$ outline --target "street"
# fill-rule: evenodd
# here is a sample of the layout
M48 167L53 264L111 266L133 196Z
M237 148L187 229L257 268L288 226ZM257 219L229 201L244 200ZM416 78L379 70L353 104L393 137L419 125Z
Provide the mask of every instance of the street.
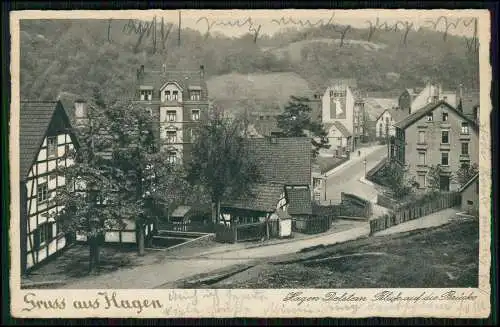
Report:
M330 175L327 179L326 200L340 201L341 196L341 192L354 194L372 202L376 198L377 192L374 187L363 183L358 180L365 175L365 168L363 160L366 158L366 171L368 171L380 162L387 155L387 149L384 145L363 157L363 153L358 159L356 151L352 155L352 162Z

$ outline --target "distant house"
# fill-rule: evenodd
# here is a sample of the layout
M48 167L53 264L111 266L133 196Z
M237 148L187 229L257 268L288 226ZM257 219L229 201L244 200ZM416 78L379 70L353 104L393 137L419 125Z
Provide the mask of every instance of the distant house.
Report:
M328 138L333 141L332 146L339 153L345 153L354 151L358 146L364 133L363 114L363 100L357 90L356 81L351 79L343 79L330 81L323 94L321 103L322 117L322 123L326 126L328 134Z
M400 117L397 107L397 100L393 98L383 98L367 97L365 100L364 109L366 134L369 140L374 140L385 136L386 128L388 132L392 124L390 119L395 120L396 116ZM382 125L382 130L380 129Z
M391 159L408 168L409 174L415 177L421 189L427 187L427 175L431 166L440 165L442 172L440 179L440 190L457 190L458 186L451 177L463 165L479 164L479 129L476 123L457 109L446 102L435 100L395 124L396 136L390 150Z
M459 191L461 195L461 206L462 210L468 214L478 217L479 213L479 174L474 175L466 184L461 187Z
M305 137L297 137L283 138L267 137L263 138L246 139L249 150L259 164L261 179L253 185L248 193L234 198L226 199L221 205L222 220L229 224L236 224L261 222L267 219L282 221L286 225L280 224L281 228L289 228L286 221L292 218L287 210L292 206L292 212L305 211L298 209L303 207L303 203L310 203L312 191L311 163L312 155L310 139Z
M64 249L73 238L71 234L65 234L60 225L50 215L56 213L64 208L55 204L54 199L58 190L67 186L65 176L58 176L55 172L57 168L69 167L74 164L73 160L67 157L68 152L79 147L78 141L74 133L68 116L60 101L22 101L20 109L20 210L20 223L21 269L23 273L39 264Z
M276 110L272 111L267 111L263 112L257 111L253 111L248 114L248 124L247 137L256 137L261 138L279 134L282 130L277 127L277 116L283 112L281 111Z
M390 136L395 136L395 129L394 124L400 121L409 115L405 112L396 108L386 109L377 117L375 125L375 138L380 139L386 138Z

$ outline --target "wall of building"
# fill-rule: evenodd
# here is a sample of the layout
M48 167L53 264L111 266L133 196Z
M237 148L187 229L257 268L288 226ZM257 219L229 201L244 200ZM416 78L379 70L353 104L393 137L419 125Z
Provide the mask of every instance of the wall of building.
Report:
M452 177L461 166L462 163L468 162L471 164L479 162L478 132L469 125L469 135L461 134L461 123L466 121L459 114L443 105L433 110L433 122L428 122L426 116L413 124L405 130L405 164L408 166L410 174L416 177L417 181L422 179L421 175L426 175L430 167L428 166L441 164L441 153L445 152L449 155L448 159L449 163L448 166L442 167L446 174ZM442 135L442 131L449 131L449 144L441 144ZM468 143L468 156L461 156L462 147L462 143ZM451 177L450 186L450 190L458 190L458 185ZM419 131L425 132L425 140L421 145L419 142ZM425 164L419 163L419 152L425 153ZM448 121L443 123L442 119L442 113L448 113Z
M349 87L328 87L323 95L322 100L322 123L330 123L336 121L340 122L353 134L354 108L355 99ZM332 99L330 96L330 91L334 92L345 92L345 97L339 98L340 103L342 104L342 108L345 114L342 118L332 118L331 114L332 106Z
M469 186L464 189L461 194L461 207L463 211L472 212L477 212L479 209L479 179L476 179L476 181L472 182Z
M67 167L73 165L73 160L69 158L65 158L66 151L72 151L74 147L73 143L69 134L65 133L56 133L53 138L56 142L56 153L50 154L48 150L48 140L46 136L37 156L36 162L30 169L26 183L27 200L26 207L27 218L26 225L26 254L26 268L28 269L43 261L61 250L65 247L67 242L65 235L54 219L49 216L55 214L65 207L57 206L54 200L57 190L65 186L65 180L64 176L57 176L55 173L56 168ZM37 233L41 233L46 227L52 237L45 240L39 244L36 244ZM47 185L47 197L46 198L36 192L43 190L43 185Z

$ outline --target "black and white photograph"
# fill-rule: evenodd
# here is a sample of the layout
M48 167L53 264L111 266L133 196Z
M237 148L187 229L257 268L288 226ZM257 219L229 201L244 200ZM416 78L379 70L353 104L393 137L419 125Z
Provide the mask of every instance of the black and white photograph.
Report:
M12 23L11 183L11 288L16 280L16 313L26 315L151 316L204 316L261 314L268 316L328 314L332 316L352 317L372 313L404 316L419 311L447 315L489 315L490 225L490 114L489 15L486 10L199 10L18 12Z

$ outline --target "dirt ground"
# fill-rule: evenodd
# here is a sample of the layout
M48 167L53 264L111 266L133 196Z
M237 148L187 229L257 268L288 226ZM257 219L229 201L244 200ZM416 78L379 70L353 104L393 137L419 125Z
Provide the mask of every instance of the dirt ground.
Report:
M289 255L274 261L263 263L219 281L207 285L189 284L188 288L354 288L389 287L393 288L448 287L478 287L479 228L477 220L472 221L456 221L437 228L408 232L399 234L361 239L301 254Z

